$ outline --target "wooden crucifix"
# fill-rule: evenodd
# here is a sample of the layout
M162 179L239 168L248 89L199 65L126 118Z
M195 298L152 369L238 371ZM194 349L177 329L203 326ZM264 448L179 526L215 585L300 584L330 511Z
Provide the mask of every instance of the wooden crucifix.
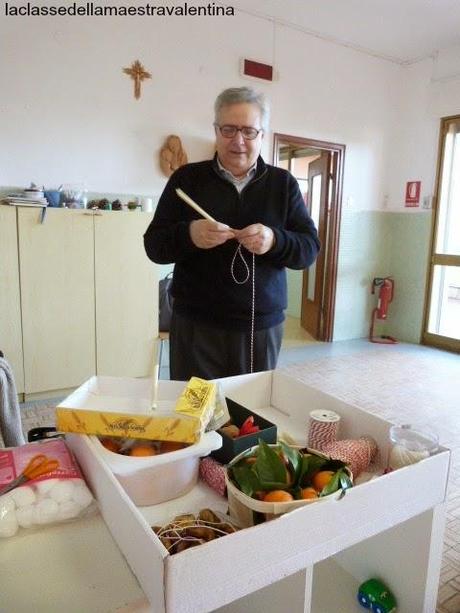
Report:
M151 74L145 70L145 69L138 59L128 68L123 68L123 72L129 75L134 82L134 97L139 100L141 93L141 84L143 80L151 78Z

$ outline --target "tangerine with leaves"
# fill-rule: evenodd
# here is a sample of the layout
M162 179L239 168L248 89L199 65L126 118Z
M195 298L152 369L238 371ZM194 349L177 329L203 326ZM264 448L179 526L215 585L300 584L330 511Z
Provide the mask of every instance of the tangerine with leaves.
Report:
M314 488L317 492L322 492L323 488L327 486L333 477L336 471L326 470L317 472L312 479L312 484Z
M263 501L266 502L289 502L293 500L293 496L288 492L284 490L272 490L265 494Z
M312 487L306 487L301 490L301 499L305 500L318 498L318 492Z

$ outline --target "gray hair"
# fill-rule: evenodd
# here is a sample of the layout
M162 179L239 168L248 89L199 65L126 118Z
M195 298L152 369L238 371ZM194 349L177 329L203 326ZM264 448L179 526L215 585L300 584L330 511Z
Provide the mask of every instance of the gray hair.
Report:
M269 112L269 106L264 94L249 87L234 87L223 90L217 97L214 105L215 117L215 121L217 122L218 116L222 108L235 104L244 103L254 104L259 107L262 129L267 130L268 126Z

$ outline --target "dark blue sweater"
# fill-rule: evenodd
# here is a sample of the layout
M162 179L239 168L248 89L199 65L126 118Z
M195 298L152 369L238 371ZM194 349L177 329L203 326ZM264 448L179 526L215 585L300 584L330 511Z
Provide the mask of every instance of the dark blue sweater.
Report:
M189 164L178 169L170 178L159 201L154 217L144 236L144 245L149 258L158 264L175 263L172 292L175 299L174 306L177 312L188 318L231 330L249 330L251 323L252 291L252 276L245 284L239 285L232 279L231 266L238 243L234 239L212 249L199 249L192 243L189 233L189 223L200 216L176 195L175 190L178 186L215 219L238 230L254 223L261 223L273 229L276 240L275 246L265 255L255 255L255 329L264 329L278 324L284 320L284 311L287 305L287 288L285 268L304 269L315 261L320 246L315 227L308 213L296 180L285 170L268 165L259 156L256 174L240 194L234 186L219 174L215 160ZM245 265L237 257L234 268L235 276L240 279L245 277ZM245 260L252 272L252 254L242 247Z

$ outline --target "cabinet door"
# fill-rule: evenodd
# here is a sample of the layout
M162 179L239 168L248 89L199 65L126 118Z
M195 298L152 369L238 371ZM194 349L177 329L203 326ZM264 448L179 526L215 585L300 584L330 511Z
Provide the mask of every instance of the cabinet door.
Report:
M95 216L95 263L97 359L97 374L116 376L147 376L151 374L156 341L158 334L158 267L147 258L143 244L143 235L152 218L151 214L131 211L107 212Z
M25 393L34 393L75 387L80 385L95 372L94 251L93 216L88 210L49 209L44 223L39 223L39 210L30 208L23 208L18 211L18 218L24 349Z
M24 380L21 321L19 276L19 266L17 236L17 230L16 207L3 205L0 208L0 349L11 366L14 374L16 386L18 393L24 393Z

